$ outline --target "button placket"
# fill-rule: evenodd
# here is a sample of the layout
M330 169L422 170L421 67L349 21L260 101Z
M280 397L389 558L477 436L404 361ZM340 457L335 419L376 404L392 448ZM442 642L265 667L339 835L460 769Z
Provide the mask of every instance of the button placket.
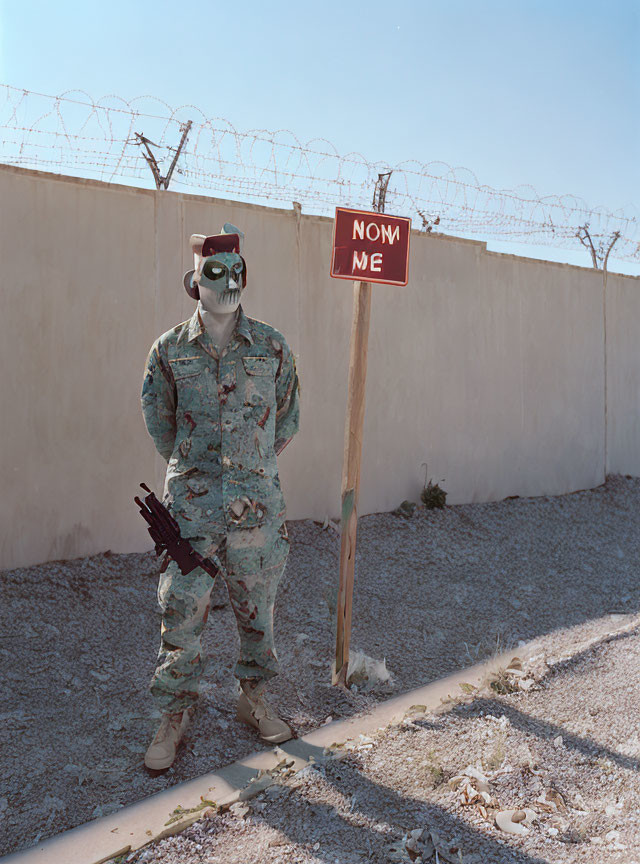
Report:
M220 455L221 477L222 503L225 520L228 525L233 523L233 515L230 510L230 504L237 496L233 481L233 463L229 454L233 429L232 409L226 405L236 387L235 362L227 347L220 356L217 379L217 396L219 407L220 429Z

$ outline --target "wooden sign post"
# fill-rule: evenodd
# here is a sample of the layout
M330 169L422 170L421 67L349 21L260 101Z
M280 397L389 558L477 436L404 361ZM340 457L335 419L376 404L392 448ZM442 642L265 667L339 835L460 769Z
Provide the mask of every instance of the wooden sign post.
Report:
M343 463L341 516L341 545L336 637L336 654L332 672L332 684L346 687L351 627L351 617L355 564L360 468L364 421L368 338L371 306L371 281L405 286L408 281L408 264L410 219L386 215L382 213L336 208L331 269L331 277L353 279L353 309Z
M336 654L331 683L345 685L350 643L352 596L354 583L358 500L363 427L364 423L367 355L371 302L371 283L356 281L354 285L354 293L348 386L348 394L343 463L341 521L341 545L337 615Z

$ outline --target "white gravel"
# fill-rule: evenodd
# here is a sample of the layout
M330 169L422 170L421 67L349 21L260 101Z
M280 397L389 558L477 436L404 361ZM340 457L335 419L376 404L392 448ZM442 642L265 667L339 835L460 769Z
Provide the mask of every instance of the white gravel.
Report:
M639 670L640 662L640 616L631 632L614 634L561 660L553 655L553 642L543 639L537 662L525 667L526 677L501 676L501 688L514 691L498 695L491 687L429 713L416 711L401 724L358 739L333 753L331 761L305 767L254 799L232 807L229 813L211 813L183 832L121 859L132 864L244 864L248 861L305 864L379 862L470 864L597 864L640 861L640 738ZM507 833L499 827L500 815L513 810L529 815L522 834Z
M288 523L293 547L276 602L276 639L282 672L269 688L273 700L300 735L320 724L329 715L337 718L366 710L375 700L427 683L504 648L550 633L561 642L587 638L599 619L610 613L631 613L640 610L640 479L615 475L599 488L556 497L523 498L418 511L410 520L388 513L366 516L359 521L352 646L385 660L393 681L372 693L347 695L330 686L339 549L339 536L309 520ZM13 851L247 755L262 745L251 729L235 721L235 689L232 671L238 643L233 614L228 604L211 615L203 641L212 663L185 747L168 773L152 779L142 769L142 759L157 722L147 690L158 646L160 617L155 598L158 562L153 554L105 554L2 572L3 603L0 609L2 707L0 711L0 854ZM220 603L226 602L221 582L214 590Z

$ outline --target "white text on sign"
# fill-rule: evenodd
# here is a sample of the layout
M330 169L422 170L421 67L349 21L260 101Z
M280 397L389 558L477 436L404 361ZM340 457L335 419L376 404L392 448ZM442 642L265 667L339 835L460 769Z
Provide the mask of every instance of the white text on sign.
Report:
M382 253L372 253L369 260L366 251L359 252L353 251L353 257L352 268L355 272L356 269L361 270L369 269L375 272L382 272Z
M364 220L354 220L353 225L353 239L364 239L365 234L368 240L375 241L381 239L382 243L388 243L392 246L395 240L399 240L400 234L399 226L384 225L380 225L376 222L370 222L365 226Z
M365 226L365 220L354 220L353 227L353 240L360 239L364 240L365 236L371 241L381 240L382 243L388 243L392 245L400 236L399 226L380 225L376 222L370 222ZM383 254L379 252L371 254L370 259L365 250L361 252L353 251L352 270L364 270L368 269L374 272L382 272Z
M409 242L411 219L390 214L336 207L331 255L330 277L404 286L408 283Z

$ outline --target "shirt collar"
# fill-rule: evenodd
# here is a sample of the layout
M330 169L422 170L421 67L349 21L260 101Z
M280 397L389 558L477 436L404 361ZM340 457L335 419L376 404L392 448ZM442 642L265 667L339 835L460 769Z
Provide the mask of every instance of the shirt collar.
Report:
M202 319L200 315L198 306L197 305L188 325L188 341L192 342L200 335L205 332L205 328Z
M244 337L251 346L253 343L253 338L247 317L244 313L241 305L239 305L238 317L235 330L236 333Z
M250 345L254 342L248 320L240 303L238 310L236 322L232 336L231 341L239 335L245 338ZM188 329L188 341L192 342L199 336L207 332L201 317L198 304L189 322Z

